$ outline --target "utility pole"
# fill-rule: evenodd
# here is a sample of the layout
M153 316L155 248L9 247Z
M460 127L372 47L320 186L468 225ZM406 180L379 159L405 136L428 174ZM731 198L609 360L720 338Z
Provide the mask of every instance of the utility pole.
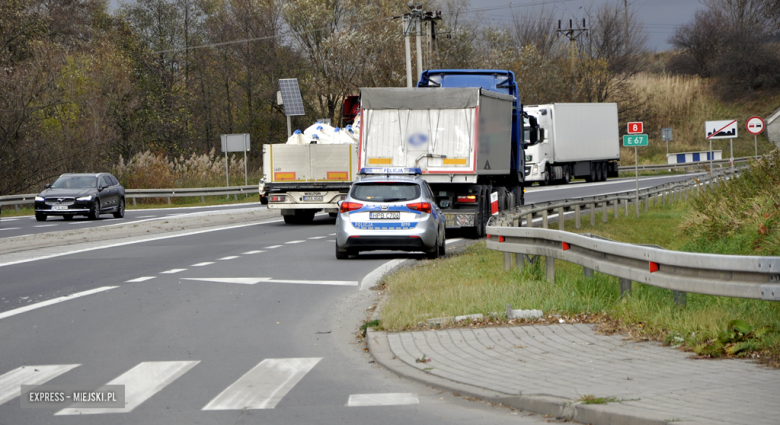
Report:
M624 0L624 4L625 24L625 44L626 54L628 55L630 52L629 29L629 24L628 5L627 0Z
M557 33L558 35L563 34L569 39L570 43L569 52L571 65L572 93L572 101L574 101L576 93L575 92L576 88L575 81L575 71L576 43L577 39L583 34L587 37L588 30L585 26L585 19L583 18L581 28L573 28L573 19L570 19L570 29L561 29L561 20L559 20Z
M405 45L406 74L407 86L409 88L413 87L412 78L411 60L410 37L410 30L412 25L412 21L411 16L407 15L403 15L402 23Z
M415 34L416 60L417 71L418 75L422 73L423 66L422 38L424 35L424 28L423 21L431 21L431 35L435 39L435 21L441 19L441 11L431 11L423 12L422 2L415 5L413 0L410 0L408 5L410 12L403 15L395 16L392 19L402 18L402 27L405 45L406 72L407 80L407 87L411 88L414 85L411 60L411 51L410 38L413 32Z

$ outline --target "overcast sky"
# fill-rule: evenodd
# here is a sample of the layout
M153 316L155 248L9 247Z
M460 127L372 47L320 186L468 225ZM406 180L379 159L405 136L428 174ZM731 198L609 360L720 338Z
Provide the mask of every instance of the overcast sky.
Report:
M542 3L546 10L553 10L556 16L564 16L564 20L573 19L581 22L584 15L584 10L590 7L594 12L600 4L609 3L623 5L623 0L471 0L472 9L480 10L486 20L498 24L504 24L512 22L512 13L518 13L522 20L526 15L529 19L537 16ZM644 23L644 28L649 37L647 47L654 50L665 50L671 47L666 41L676 28L692 19L696 10L703 7L699 0L628 0L629 9L634 11ZM112 8L116 8L120 0L110 0ZM423 0L424 9L428 10L425 6L427 2ZM129 2L134 0L123 0Z

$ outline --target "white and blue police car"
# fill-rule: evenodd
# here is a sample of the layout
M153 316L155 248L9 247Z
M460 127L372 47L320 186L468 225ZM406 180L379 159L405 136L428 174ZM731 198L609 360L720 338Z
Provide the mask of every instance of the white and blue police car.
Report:
M385 250L418 251L425 252L428 258L435 258L445 253L445 219L435 202L432 190L422 177L420 168L362 168L358 179L354 182L346 199L340 202L340 210L336 222L336 259L345 259L352 255L358 255L360 251Z

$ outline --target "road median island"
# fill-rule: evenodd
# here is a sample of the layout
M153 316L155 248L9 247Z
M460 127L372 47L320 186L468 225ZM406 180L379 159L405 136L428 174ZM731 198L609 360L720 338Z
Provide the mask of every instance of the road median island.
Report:
M165 234L198 229L203 230L214 227L243 224L279 217L279 211L270 211L264 208L239 209L238 210L188 214L180 216L162 217L158 219L138 221L113 220L100 227L52 232L5 238L0 245L0 255L41 250L41 249L112 240L120 240Z

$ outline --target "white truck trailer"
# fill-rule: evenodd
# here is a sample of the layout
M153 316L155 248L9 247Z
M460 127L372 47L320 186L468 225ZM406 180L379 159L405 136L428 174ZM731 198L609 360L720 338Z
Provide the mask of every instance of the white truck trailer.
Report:
M323 210L335 216L338 211L338 201L345 198L354 179L358 173L357 144L263 144L263 179L259 186L261 197L265 197L268 208L280 210L286 224L304 224L312 221L315 213Z
M620 148L617 107L616 103L556 103L544 105L524 105L527 114L536 118L539 126L539 136L534 142L528 143L529 137L525 137L525 180L527 185L537 182L545 186L556 180L567 184L573 178L584 178L588 182L603 181L610 177L617 177ZM526 132L531 128L526 123Z
M484 227L491 214L491 196L497 197L500 210L522 204L522 171L512 169L513 96L479 88L361 88L363 119L360 135L359 154L361 167L419 167L445 217L447 228L470 228L478 238L484 233Z

